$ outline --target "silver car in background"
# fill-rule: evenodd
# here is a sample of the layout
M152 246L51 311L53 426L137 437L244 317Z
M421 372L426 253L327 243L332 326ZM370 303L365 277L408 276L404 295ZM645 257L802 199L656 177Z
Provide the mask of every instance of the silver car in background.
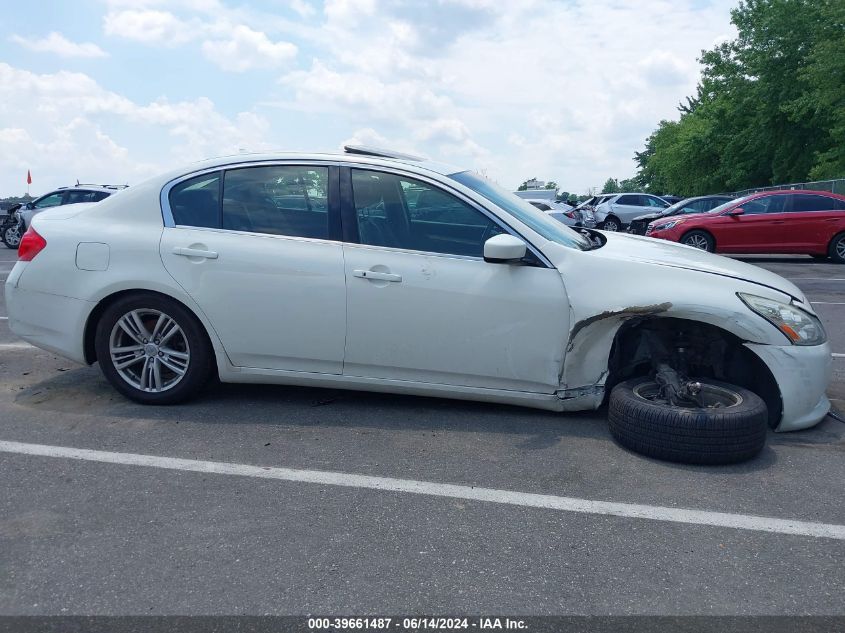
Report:
M658 212L669 207L669 203L656 195L641 193L621 193L607 196L595 206L594 213L598 228L609 231L623 231L633 219L650 212Z
M537 199L526 199L530 204L566 225L572 227L596 228L596 221L591 208L575 208L568 204Z

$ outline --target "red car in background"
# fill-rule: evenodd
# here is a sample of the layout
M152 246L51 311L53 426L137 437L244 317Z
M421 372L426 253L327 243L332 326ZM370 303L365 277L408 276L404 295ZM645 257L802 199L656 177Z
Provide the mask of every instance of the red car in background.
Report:
M756 193L727 202L706 213L668 217L656 220L649 224L646 236L670 240L712 252L729 253L807 254L819 259L829 258L838 263L845 263L845 196L831 193L805 190L783 190Z

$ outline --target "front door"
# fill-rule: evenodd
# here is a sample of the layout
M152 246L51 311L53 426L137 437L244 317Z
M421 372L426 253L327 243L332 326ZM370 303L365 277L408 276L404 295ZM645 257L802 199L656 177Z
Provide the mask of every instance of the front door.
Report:
M385 172L352 169L349 181L354 200L344 218L354 224L351 232L361 242L344 244L347 291L347 336L344 375L499 389L552 393L558 386L569 320L564 286L559 272L537 261L524 265L486 263L483 259L483 242L504 229L491 217L431 183Z
M342 372L345 331L345 286L342 243L331 239L333 231L329 210L336 202L328 197L329 169L318 166L271 165L239 168L197 176L176 184L168 195L174 226L165 227L159 249L166 269L202 309L218 335L231 362L234 366L338 374Z

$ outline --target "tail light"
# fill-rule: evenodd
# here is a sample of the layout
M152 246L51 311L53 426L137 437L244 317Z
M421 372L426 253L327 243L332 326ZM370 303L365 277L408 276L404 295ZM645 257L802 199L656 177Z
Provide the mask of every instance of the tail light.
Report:
M29 227L21 239L18 250L18 257L19 261L31 261L37 255L47 246L47 242L40 234L36 232L34 228Z

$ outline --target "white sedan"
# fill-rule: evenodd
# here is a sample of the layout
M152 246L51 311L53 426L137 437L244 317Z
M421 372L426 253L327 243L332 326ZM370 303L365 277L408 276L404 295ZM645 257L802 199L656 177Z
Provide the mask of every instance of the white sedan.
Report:
M221 381L319 386L458 398L566 411L598 408L609 394L611 431L626 446L665 459L713 463L744 460L760 450L768 428L780 431L811 427L827 414L831 355L824 331L809 302L795 285L766 270L682 246L633 236L595 231L575 232L473 172L413 157L350 147L344 155L288 154L239 156L212 160L154 178L92 206L46 211L33 219L5 288L10 327L23 340L81 363L99 363L110 384L130 399L149 404L170 404L195 396L215 373Z

